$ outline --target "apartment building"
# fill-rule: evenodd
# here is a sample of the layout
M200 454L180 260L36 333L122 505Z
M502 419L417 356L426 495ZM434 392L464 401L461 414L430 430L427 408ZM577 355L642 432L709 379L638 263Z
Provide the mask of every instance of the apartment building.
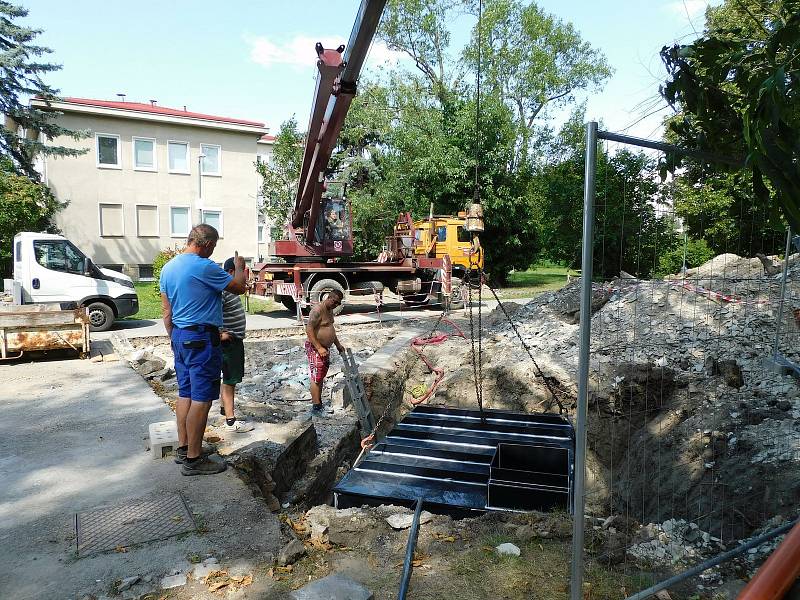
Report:
M30 104L40 109L58 111L57 122L70 130L88 130L91 136L78 141L67 138L55 139L52 144L87 149L86 153L77 157L46 157L41 166L44 179L59 200L68 204L57 214L56 221L62 232L97 263L127 273L136 280L152 278L152 261L159 251L169 247L182 246L191 227L199 223L211 223L220 233L220 239L212 259L221 262L236 251L250 262L258 260L260 234L258 203L260 178L255 167L256 160L269 160L271 146L264 123L224 117L159 106L153 101L145 103L74 98L48 104L34 98Z

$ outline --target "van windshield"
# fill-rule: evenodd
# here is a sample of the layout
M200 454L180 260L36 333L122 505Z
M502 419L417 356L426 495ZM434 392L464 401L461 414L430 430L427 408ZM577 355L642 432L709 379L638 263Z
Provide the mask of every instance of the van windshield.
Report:
M71 273L83 274L85 256L76 247L66 240L34 240L33 244L36 260L39 264L47 269Z

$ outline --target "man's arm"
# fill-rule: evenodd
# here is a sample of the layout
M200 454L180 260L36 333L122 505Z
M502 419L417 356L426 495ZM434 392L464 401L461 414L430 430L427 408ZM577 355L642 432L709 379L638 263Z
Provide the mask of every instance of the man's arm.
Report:
M307 336L309 340L323 359L329 354L328 349L323 346L318 340L316 334L318 328L321 320L321 311L318 305L311 310L306 328Z
M343 355L345 348L339 341L334 328L334 336L333 341L339 353Z
M239 256L236 250L234 257L235 272L233 278L226 287L225 290L238 295L243 294L246 290L246 285L247 283L245 269L246 265L245 264L244 258Z
M173 328L172 318L171 311L171 306L169 301L166 295L162 291L161 296L162 313L164 325L166 329L168 336L172 336L171 335Z

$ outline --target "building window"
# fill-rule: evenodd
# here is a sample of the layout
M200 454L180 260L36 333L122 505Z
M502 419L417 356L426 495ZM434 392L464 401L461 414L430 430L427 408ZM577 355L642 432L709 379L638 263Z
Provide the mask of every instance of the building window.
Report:
M141 281L149 281L154 280L153 268L153 264L138 264L138 279Z
M152 171L156 171L156 162L155 139L149 138L145 138L133 137L133 165L135 170Z
M119 157L119 136L112 134L102 134L98 133L96 136L97 166L103 168L121 168Z
M34 240L33 244L35 257L38 264L47 269L83 275L85 256L67 240Z
M189 207L170 207L170 232L172 237L183 237L188 236L190 229L190 220Z
M120 237L124 236L124 221L123 208L122 204L101 204L99 206L100 232L101 237Z
M102 264L104 265L99 265L101 269L102 268L107 269L121 273L123 273L124 268L124 264Z
M222 210L216 209L203 209L201 213L203 223L213 226L218 232L220 237L223 237L223 217Z
M257 242L260 243L264 243L265 224L258 224Z
M221 175L221 146L217 145L201 144L201 154L204 156L201 163L203 175L212 175L217 176Z
M137 237L159 237L159 232L158 207L153 205L136 205Z
M169 163L168 168L170 173L182 173L186 174L190 173L189 162L189 144L185 142L180 142L168 141L168 159Z

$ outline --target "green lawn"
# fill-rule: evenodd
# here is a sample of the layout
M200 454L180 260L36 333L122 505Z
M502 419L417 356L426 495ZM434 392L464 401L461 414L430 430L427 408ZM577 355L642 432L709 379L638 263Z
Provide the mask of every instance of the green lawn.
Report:
M543 263L525 271L510 273L508 285L498 290L498 296L502 299L507 299L533 297L546 291L559 289L567 283L567 275L574 277L578 276L580 272L550 263Z
M134 315L125 319L144 319L149 320L160 319L162 316L160 296L155 290L153 282L134 283L139 300L139 311ZM269 312L276 310L283 310L283 306L265 298L250 296L249 301L249 314ZM244 303L244 297L242 299Z

